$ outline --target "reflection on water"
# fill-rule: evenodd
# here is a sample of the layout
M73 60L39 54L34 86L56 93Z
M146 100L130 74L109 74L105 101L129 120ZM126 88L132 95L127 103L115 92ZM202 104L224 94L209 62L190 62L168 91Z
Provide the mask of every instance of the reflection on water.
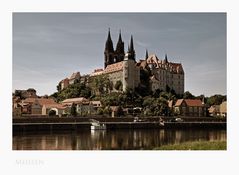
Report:
M226 141L226 130L164 130L154 129L142 130L138 129L136 130L100 130L96 131L84 130L75 132L61 133L53 133L29 134L22 133L19 135L13 136L13 150L134 150L143 149L150 150L161 145L179 143L189 141L210 141L217 140Z

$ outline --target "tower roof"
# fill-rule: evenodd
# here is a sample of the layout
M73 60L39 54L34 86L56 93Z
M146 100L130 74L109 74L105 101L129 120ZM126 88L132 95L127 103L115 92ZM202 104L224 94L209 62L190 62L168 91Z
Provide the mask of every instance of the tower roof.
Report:
M107 41L111 41L109 40L113 41L111 39L110 28L109 28Z
M116 47L116 52L119 53L124 54L124 41L123 43L121 35L121 31L120 29L118 41Z
M111 38L110 29L109 27L108 35L105 46L105 50L112 51L114 51L112 39Z
M148 50L146 48L146 52L145 59L149 58L148 57Z
M165 54L165 62L168 63L167 54Z
M130 44L129 48L129 51L132 52L134 51L133 38L132 34L131 36Z
M119 33L118 43L121 42L122 44L123 40L122 42L121 31L121 29Z

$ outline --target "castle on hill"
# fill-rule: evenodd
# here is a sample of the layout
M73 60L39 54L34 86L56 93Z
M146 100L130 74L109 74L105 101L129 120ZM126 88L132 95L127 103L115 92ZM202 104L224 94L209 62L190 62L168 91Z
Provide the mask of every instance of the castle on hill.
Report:
M142 84L142 80L140 79L142 71L146 70L150 71L149 83L150 85L149 90L154 92L158 89L165 91L168 88L172 89L178 94L184 94L184 80L185 76L182 64L178 63L169 62L166 54L164 59L160 59L154 54L148 54L148 51L146 50L145 58L136 61L136 55L133 42L133 36L131 36L130 41L127 52L125 52L124 44L120 31L119 35L115 50L109 29L107 39L105 44L104 57L104 69L95 69L92 74L81 76L79 72L73 73L71 77L63 79L60 83L62 89L66 88L70 84L72 84L75 80L82 81L90 77L95 77L101 75L107 75L109 79L112 83L114 88L116 83L122 84L122 91L126 91L127 88L134 89ZM120 90L113 89L113 91L118 91Z

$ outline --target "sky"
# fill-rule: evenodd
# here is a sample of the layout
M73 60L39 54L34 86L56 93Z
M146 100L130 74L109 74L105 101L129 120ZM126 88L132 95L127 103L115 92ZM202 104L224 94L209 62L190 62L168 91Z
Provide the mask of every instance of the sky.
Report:
M199 95L203 94L209 96L216 94L226 94L226 67L227 62L226 53L226 13L13 13L13 83L12 90L33 88L37 90L38 95L51 94L55 92L57 84L63 79L70 76L74 72L78 71L82 74L88 74L99 68L103 68L104 64L104 49L109 29L110 27L111 35L115 49L119 33L121 29L122 38L125 44L125 51L130 40L130 36L133 35L135 51L136 51L136 61L145 57L145 50L148 49L149 54L156 54L159 59L164 59L166 53L169 62L175 62L183 64L185 75L185 91L189 91L195 95Z

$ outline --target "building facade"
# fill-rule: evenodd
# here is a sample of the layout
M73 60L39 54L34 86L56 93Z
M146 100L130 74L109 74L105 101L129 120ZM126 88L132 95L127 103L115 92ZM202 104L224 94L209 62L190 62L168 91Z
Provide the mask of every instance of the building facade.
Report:
M130 42L127 53L125 55L124 48L124 42L122 41L121 32L119 35L118 44L117 42L116 50L114 50L113 45L112 38L111 40L110 30L108 33L108 37L105 46L105 52L104 50L105 59L104 66L105 64L105 69L97 69L92 73L89 75L92 77L100 75L107 75L109 79L112 83L114 88L116 86L115 85L118 81L122 83L122 91L126 91L127 88L132 89L136 88L139 85L140 81L140 69L137 65L135 58L135 53L133 41L133 37L131 36ZM117 89L113 89L114 92Z
M134 89L140 85L144 85L143 84L140 79L140 71L143 69L150 69L149 85L150 84L149 90L154 91L158 89L165 91L169 88L175 91L176 94L184 94L184 82L185 76L182 64L180 63L169 62L166 54L164 61L163 59L158 59L155 54L148 55L148 51L147 50L145 58L136 62L136 55L133 41L133 37L131 36L127 52L125 52L123 39L120 31L118 39L115 50L109 29L107 38L105 43L104 56L104 69L95 69L95 71L84 78L80 74L79 72L71 74L72 76L61 81L61 90L62 90L75 82L75 80L80 80L80 82L88 82L88 78L106 74L113 85L113 91L119 91L119 88L118 90L114 88L117 82L122 82L122 87L120 91L126 91L126 89Z
M179 115L193 117L206 117L206 108L204 104L201 100L197 99L178 99L175 104L174 107L174 112Z
M177 63L169 62L166 54L164 60L160 59L154 54L148 56L148 52L146 50L146 56L145 60L140 60L138 64L141 68L142 69L144 69L149 68L151 72L150 83L150 88L153 92L154 91L158 89L165 91L167 90L167 87L174 90L177 94L183 94L184 92L184 79L185 79L184 75L184 71L181 63Z

